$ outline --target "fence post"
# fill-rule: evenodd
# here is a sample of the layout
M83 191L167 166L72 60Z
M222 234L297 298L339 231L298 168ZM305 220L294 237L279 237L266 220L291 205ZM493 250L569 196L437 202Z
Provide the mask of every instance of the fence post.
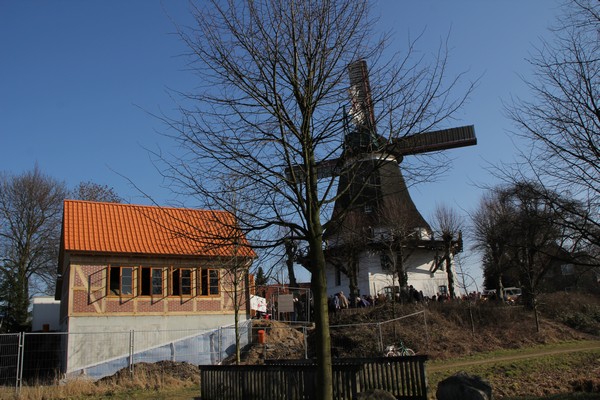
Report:
M383 339L382 334L381 323L377 323L379 338L380 349L380 353L383 353L384 349Z
M171 361L176 361L176 351L175 342L170 342L169 346L170 346Z
M425 331L426 339L426 348L429 348L429 338L428 329L427 325L426 314L425 310L423 310L424 322Z
M134 372L134 330L130 330L129 347L129 370L131 374L132 376Z
M16 378L16 392L19 396L22 385L23 366L24 362L24 350L25 332L18 332L18 346Z
M304 345L305 359L308 359L308 350L307 337L306 326L303 326L303 333Z
M222 350L223 332L222 333L223 328L221 327L219 327L218 346L218 355L217 359L219 364L222 362L221 355Z

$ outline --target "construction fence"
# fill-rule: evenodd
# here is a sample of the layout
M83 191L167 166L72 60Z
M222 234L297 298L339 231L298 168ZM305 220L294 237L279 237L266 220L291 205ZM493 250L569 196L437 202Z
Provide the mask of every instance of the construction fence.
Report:
M14 386L18 392L22 385L56 384L70 377L85 376L95 380L112 375L125 368L135 375L135 365L142 362L151 363L162 361L187 362L196 365L210 365L221 364L226 358L234 356L236 345L235 329L232 325L212 330L200 331L187 330L108 332L82 333L47 332L0 334L0 386ZM398 340L397 328L405 317L423 319L423 339L428 340L427 326L424 311L384 322L362 324L330 326L332 337L338 329L350 332L362 332L372 338L369 342L370 349L354 349L366 356L381 355L386 346ZM309 324L290 324L286 326L279 324L268 328L267 338L262 347L266 358L270 358L269 348L276 345L273 339L277 336L284 338L295 337L305 359L314 357L309 350L311 333L315 328ZM257 332L265 329L253 320L246 320L238 328L242 353L250 350L249 343L259 343ZM346 345L332 341L332 352Z
M235 330L233 325L217 329L201 331L195 330L142 331L81 333L47 332L0 334L0 385L19 388L23 385L53 384L70 377L85 376L95 380L112 375L123 369L129 369L131 373L135 374L135 364L143 362L150 363L161 361L187 362L195 365L206 364L217 364L233 354L235 349ZM251 322L247 321L239 325L240 346L247 346L250 335Z

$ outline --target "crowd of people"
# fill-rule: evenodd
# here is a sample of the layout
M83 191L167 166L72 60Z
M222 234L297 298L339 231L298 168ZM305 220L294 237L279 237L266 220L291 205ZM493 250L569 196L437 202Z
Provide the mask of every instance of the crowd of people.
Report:
M334 313L345 309L354 308L362 308L376 306L393 300L402 304L414 304L418 303L427 304L434 302L444 303L450 301L450 297L444 293L437 293L431 296L425 296L422 291L418 291L411 285L398 289L393 295L381 293L375 296L369 295L365 295L353 297L348 297L341 291L333 295L329 295L328 302L329 311ZM306 304L306 295L294 297L294 311L278 317L284 320L299 321L305 321L307 317L311 318L313 313L312 300L310 305ZM478 292L474 291L454 299L456 301L485 301L487 297ZM257 313L256 318L270 318L277 315L277 303L269 302L266 313Z
M412 285L408 285L399 289L392 294L390 293L387 294L381 293L375 296L368 295L358 296L355 298L345 296L343 292L339 292L333 295L329 296L329 308L330 312L337 312L344 309L351 308L360 308L373 306L393 300L401 304L419 303L428 304L434 302L444 303L450 301L450 296L446 293L437 293L431 296L425 296L423 291L415 289ZM474 291L467 294L464 294L454 299L456 301L485 301L485 297L479 292Z

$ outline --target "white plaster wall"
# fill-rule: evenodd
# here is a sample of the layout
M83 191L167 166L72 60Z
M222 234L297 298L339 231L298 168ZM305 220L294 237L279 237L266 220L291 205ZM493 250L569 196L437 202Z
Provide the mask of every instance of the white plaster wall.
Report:
M422 249L416 249L408 258L405 262L405 266L408 278L408 285L412 285L417 291L422 291L425 296L437 295L439 291L439 286L448 285L447 274L439 268L435 273L431 273L435 252ZM390 271L381 269L380 254L366 251L360 255L359 262L359 277L358 281L359 290L361 295L369 294L373 296L383 292L383 288L387 286L398 286L398 279ZM326 271L328 287L327 294L332 295L341 291L347 294L349 290L349 279L343 274L341 274L341 285L335 285L335 268L329 264ZM456 293L458 293L458 288L455 284Z
M50 331L60 331L60 325L59 321L60 315L60 301L53 298L55 297L45 296L40 296L38 297L34 297L32 303L32 331L34 332L42 330L44 325L48 325Z
M69 333L67 351L67 373L92 366L130 354L132 344L134 353L160 346L170 342L193 336L203 331L212 330L235 323L233 314L219 315L215 314L198 316L175 315L167 316L109 316L87 317L69 317ZM240 316L240 324L245 320L245 314Z

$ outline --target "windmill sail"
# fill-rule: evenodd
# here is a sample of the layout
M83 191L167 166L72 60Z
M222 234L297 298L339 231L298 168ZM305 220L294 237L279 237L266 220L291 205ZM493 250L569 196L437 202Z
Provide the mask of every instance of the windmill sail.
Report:
M402 156L407 155L411 155L442 150L467 146L475 145L477 142L473 125L422 133L397 139L391 142L387 147L387 151Z
M360 130L367 130L375 134L375 122L374 111L369 81L366 61L360 60L350 64L348 68L350 80L350 89L349 89L352 106L351 105L350 115L353 121Z

